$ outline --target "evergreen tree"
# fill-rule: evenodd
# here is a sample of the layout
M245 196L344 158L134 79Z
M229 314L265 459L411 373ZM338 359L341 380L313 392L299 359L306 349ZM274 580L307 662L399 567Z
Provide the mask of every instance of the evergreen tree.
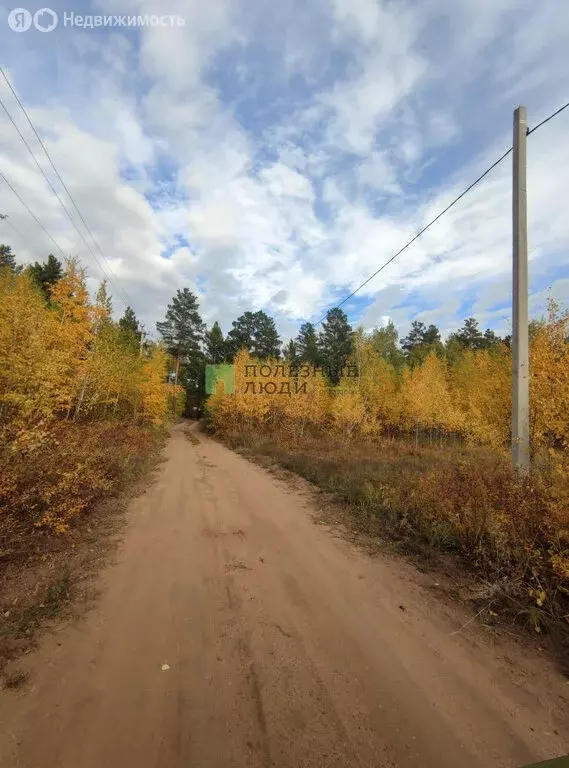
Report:
M427 327L422 321L413 321L411 327L409 334L402 340L401 345L405 353L406 359L411 366L423 363L431 352L442 353L443 347L441 342L439 329L433 323Z
M187 395L186 400L186 415L191 415L189 408L195 405L200 409L205 393L205 375L206 355L200 348L188 357L181 374L179 383L185 386Z
M139 348L142 337L142 333L135 313L131 307L127 306L124 315L119 319L118 323L120 331L120 337L124 344L132 350Z
M416 348L420 346L424 343L424 336L426 329L426 327L424 323L420 321L413 321L411 325L411 329L406 337L402 340L401 345L403 349L408 355Z
M457 339L455 333L451 333L447 338L444 347L445 351L445 355L449 363L453 364L462 358L464 351L464 347Z
M458 342L466 349L482 349L484 336L480 330L478 321L472 317L465 320L463 327L458 330L454 335Z
M296 342L291 339L285 347L283 347L283 356L286 361L292 366L297 366L301 363L301 359L298 353L298 346Z
M330 378L333 383L339 383L341 366L346 364L353 350L353 332L346 315L340 308L335 308L328 311L320 336L320 347L322 355L322 361L331 371Z
M501 341L500 337L496 335L494 331L488 328L484 333L483 337L482 348L486 349L490 349L498 345Z
M271 358L279 358L281 342L276 327L274 319L261 310L255 313L255 323L253 349L253 355L261 360Z
M47 261L42 263L37 261L29 267L30 276L35 284L39 287L48 303L50 302L51 292L55 284L62 278L63 272L63 268L61 263L53 254L49 254Z
M308 322L301 325L299 331L296 341L298 355L301 361L315 366L320 364L321 358L319 347L318 338L313 324Z
M472 317L465 320L463 327L454 333L450 335L447 341L447 349L457 344L462 350L467 349L474 350L485 349L489 349L499 344L501 340L491 329L487 329L484 333L481 332L478 321Z
M211 329L205 332L205 343L206 359L208 363L213 364L223 363L227 355L227 349L226 344L221 327L217 321L215 321Z
M157 329L163 338L166 349L174 358L176 362L176 381L179 377L181 366L187 366L202 355L200 347L203 337L205 326L199 313L199 307L197 298L188 288L178 290L167 309L165 320L156 324Z
M280 349L280 339L273 319L267 315L263 310L256 312L247 311L232 323L232 328L229 332L226 340L228 355L231 359L243 348L259 359L266 359L270 357L278 358Z
M124 315L119 319L118 323L121 330L126 333L128 332L140 336L139 322L133 309L129 306L126 307Z
M19 267L17 266L14 253L12 251L10 246L4 245L0 245L0 269L7 267L11 272L16 273L20 271Z
M227 336L226 342L228 355L231 359L243 348L247 349L248 353L252 351L254 338L255 324L255 315L252 311L247 311L236 320L232 322L232 327Z
M441 341L440 332L436 325L430 324L423 334L423 344L431 346L438 345Z
M386 326L374 329L371 334L370 341L374 350L380 354L383 358L397 369L400 369L404 365L405 357L398 345L399 335L397 330L391 319Z

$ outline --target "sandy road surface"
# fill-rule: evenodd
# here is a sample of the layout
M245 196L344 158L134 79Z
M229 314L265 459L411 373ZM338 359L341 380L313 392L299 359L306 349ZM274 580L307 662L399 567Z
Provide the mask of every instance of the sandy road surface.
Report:
M156 481L131 507L127 532L114 563L103 572L103 594L96 608L82 619L45 638L40 650L27 659L32 681L21 691L2 691L0 703L0 765L6 768L204 768L289 766L295 768L418 766L422 768L516 766L569 751L565 699L569 698L568 685L546 663L530 658L517 679L492 650L454 632L459 625L412 577L409 567L388 558L368 558L311 521L307 498L222 446L200 435L200 445L192 445L180 426L174 430Z

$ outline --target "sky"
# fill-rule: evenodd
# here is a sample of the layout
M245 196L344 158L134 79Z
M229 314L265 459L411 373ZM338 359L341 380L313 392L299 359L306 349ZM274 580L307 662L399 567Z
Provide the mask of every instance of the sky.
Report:
M531 128L569 99L569 17L565 0L389 0L100 0L93 3L47 0L59 17L56 29L13 31L7 23L13 6L0 6L0 63L23 104L104 255L81 240L0 106L0 169L65 254L77 255L87 270L90 290L107 274L117 317L129 302L151 334L178 287L194 290L208 326L218 319L225 332L242 311L263 309L275 318L283 341L295 335L302 321L317 321L370 275L512 144L512 110L523 103ZM501 333L511 332L511 156L344 307L353 325L371 328L392 320L404 336L413 320L436 323L447 334L470 316ZM569 109L528 138L528 203L531 315L542 315L550 295L569 306ZM10 245L21 263L62 255L0 178L0 241ZM71 13L87 16L175 15L175 25L83 28L64 23ZM16 100L0 76L0 97L64 201L64 194ZM65 204L88 240L74 209Z

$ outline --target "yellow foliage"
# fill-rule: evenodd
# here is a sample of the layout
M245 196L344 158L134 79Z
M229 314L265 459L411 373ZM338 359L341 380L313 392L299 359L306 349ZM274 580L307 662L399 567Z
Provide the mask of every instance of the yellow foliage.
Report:
M16 427L52 418L67 400L66 386L67 382L63 369L65 355L56 342L59 331L57 317L46 309L44 300L25 274L14 276L5 271L0 275L0 424L12 423Z
M530 364L531 430L532 444L537 448L551 447L566 452L569 447L569 312L560 312L555 302L550 301L548 321L538 331L531 346Z
M356 354L359 376L357 380L360 394L364 405L365 413L362 425L362 431L367 434L373 434L398 423L401 417L402 407L402 402L399 391L399 381L394 367L375 351L370 343L364 341L357 344Z
M14 435L18 431L37 430L39 426L59 417L79 419L142 418L154 423L162 423L168 404L168 395L177 395L178 404L182 403L180 388L166 390L167 361L165 353L155 349L147 360L123 338L117 325L110 319L109 308L105 302L91 303L85 284L84 273L73 260L67 263L63 277L54 287L51 294L51 306L47 306L43 296L32 283L27 273L14 275L5 270L0 273L0 426Z
M289 365L277 360L258 361L251 357L246 350L242 350L234 359L235 390L233 395L217 392L209 398L208 409L215 428L222 431L241 425L264 425L278 432L288 431L301 437L307 425L312 423L321 425L328 413L329 397L329 387L322 374L308 369L299 371L297 375L290 375Z
M359 380L355 379L345 379L340 383L331 403L331 412L334 425L347 436L351 436L354 431L363 426L366 415L365 405Z
M434 429L451 432L459 428L460 420L453 405L449 383L447 363L434 353L430 353L421 365L417 366L403 376L401 391L403 406L403 419L409 424L414 424L427 429Z
M64 383L61 392L62 404L67 406L68 413L70 413L73 402L78 396L87 373L87 362L94 337L95 314L89 300L89 296L86 288L84 271L79 269L75 260L67 261L65 273L62 278L53 288L51 296L59 321L57 325L57 332L53 342L60 353L59 363Z
M375 350L362 333L356 335L352 364L358 376L343 375L335 387L321 374L302 364L294 376L287 361L255 361L243 350L235 361L235 395L217 392L209 399L209 413L215 429L236 435L261 433L285 455L298 450L297 462L312 478L322 450L327 461L322 475L335 491L345 480L348 498L375 511L384 510L431 541L460 550L484 573L498 580L508 575L532 597L532 607L553 615L569 592L569 315L551 304L548 320L538 329L531 346L530 403L533 471L527 479L513 473L508 455L511 437L511 351L503 344L487 350L455 350L452 362L432 352L421 362L398 372ZM383 472L376 478L366 465L358 467L358 456L363 447L371 452L379 446L386 453ZM358 435L363 439L335 461L339 469L331 476L325 448L334 445L333 454ZM425 439L442 443L451 437L452 450L424 448ZM403 441L377 439L383 436L413 437L417 444L413 449ZM418 469L410 479L407 472L417 457ZM344 458L351 471L340 471ZM406 453L404 462L398 461L398 452Z
M144 363L140 388L141 392L143 419L157 425L164 424L167 418L170 398L181 398L183 393L183 387L166 384L165 373L167 369L167 355L162 345L155 345L148 358Z
M467 350L453 365L451 373L451 381L453 397L459 420L457 426L469 441L483 444L498 450L509 444L511 427L511 355L506 348L491 351L479 350L475 352Z
M95 305L90 301L83 272L73 260L68 262L62 279L52 288L50 305L31 281L28 273L13 274L7 270L0 271L0 505L19 506L14 496L25 497L20 484L26 466L53 452L64 452L65 446L54 445L56 425L63 421L70 426L75 421L107 421L111 419L162 424L169 410L183 407L182 387L166 387L167 361L164 351L155 347L148 359L125 339L110 317L109 302L102 287ZM106 492L108 479L97 468L70 456L68 469L54 467L51 483L27 479L27 485L32 491L23 508L37 523L62 532L68 520L87 506L95 491ZM75 485L91 488L89 492L76 492Z
M488 350L464 350L450 365L444 357L434 353L428 354L422 363L397 372L361 334L355 336L355 352L352 362L358 370L358 377L343 376L338 386L331 386L320 372L301 368L296 375L291 375L289 364L280 360L256 361L244 350L235 358L235 395L214 395L210 402L210 410L215 412L214 427L222 429L237 425L257 424L302 436L307 427L336 430L347 435L358 433L369 436L420 431L441 437L446 434L460 436L469 443L482 445L501 452L509 449L511 425L511 352L504 344ZM532 446L536 452L551 449L555 455L566 453L569 445L569 312L562 313L552 303L548 320L538 332L531 346L531 412Z

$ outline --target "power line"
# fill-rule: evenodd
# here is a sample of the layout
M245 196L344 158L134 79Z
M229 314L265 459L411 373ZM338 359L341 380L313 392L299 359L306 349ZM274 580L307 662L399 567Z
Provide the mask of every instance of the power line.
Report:
M10 121L14 127L31 156L40 172L44 177L72 225L90 252L98 266L111 283L113 282L105 270L103 266L94 252L92 247L87 241L75 222L60 196L49 178L39 163L33 151L3 102L0 98L0 105L4 110ZM127 305L129 303L126 295L118 283L113 283L120 293L121 291Z
M32 211L1 171L0 172L0 176L27 211L36 222L59 251L65 259L68 256L54 239L44 225L39 220Z
M33 252L33 250L29 245L26 239L20 231L14 224L11 220L8 214L0 214L0 221L4 221L18 234L22 241L26 246L28 248Z
M513 151L511 147L504 153L482 174L473 182L443 210L424 227L395 254L348 296L341 301L335 308L339 308L357 293L400 255L445 214L476 185ZM325 314L315 325L319 324L326 318Z
M553 113L539 123L533 128L527 132L528 136L537 130L552 119L569 107L569 102L565 104Z
M11 84L2 67L0 67L0 73L14 96L18 104L22 110L30 126L53 170L70 200L87 232L90 236L97 249L109 268L109 270L119 285L118 279L114 273L111 266L86 222L79 208L57 169L48 151L38 133L34 125L25 108ZM126 293L122 288L120 288L128 304L131 304Z
M46 148L30 118L26 110L12 86L1 66L0 72L9 88L23 112L26 118L56 175L67 194L79 216L83 224L108 266L116 281L115 285L122 294L127 304L131 303L113 271L109 263L85 221L75 201L54 164ZM10 119L28 149L40 171L47 181L63 209L85 244L89 249L94 258L104 275L108 277L102 265L80 231L60 197L36 159L34 154L4 105L2 104Z
M483 179L512 152L513 147L510 147L458 196L425 226L395 254L391 257L377 270L338 304L333 308L340 308L380 273L418 239L423 234L444 215ZM534 132L569 107L569 102L568 102L539 123L532 129L528 131L528 135ZM326 319L327 313L314 324L318 326L322 321Z

